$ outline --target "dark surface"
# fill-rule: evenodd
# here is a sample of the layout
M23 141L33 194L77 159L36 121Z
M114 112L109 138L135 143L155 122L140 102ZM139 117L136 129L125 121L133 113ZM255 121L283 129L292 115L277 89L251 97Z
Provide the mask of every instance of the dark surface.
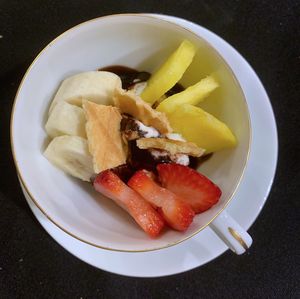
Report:
M300 59L299 38L299 18L300 12L299 1L161 1L61 1L11 1L0 0L0 7L0 64L0 99L1 103L0 116L1 126L0 137L0 298L300 298L299 276L300 272L299 262L299 166L299 93L299 65ZM127 278L97 270L75 258L58 245L42 228L34 218L26 203L19 187L10 150L9 137L9 124L11 107L19 83L27 67L42 48L55 37L72 26L94 17L121 12L153 12L179 16L200 24L212 30L229 42L250 62L262 80L270 97L277 120L280 147L278 167L274 185L266 205L249 233L254 237L253 245L247 254L237 257L232 252L227 252L209 264L186 273L166 278L148 279Z

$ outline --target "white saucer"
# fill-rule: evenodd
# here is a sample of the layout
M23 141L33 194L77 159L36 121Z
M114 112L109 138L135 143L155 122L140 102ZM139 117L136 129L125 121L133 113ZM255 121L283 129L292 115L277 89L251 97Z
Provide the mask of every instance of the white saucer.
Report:
M247 169L242 182L234 198L226 210L246 229L250 227L260 212L268 196L273 180L276 168L278 143L276 125L272 109L267 95L262 84L253 70L242 56L226 42L215 34L200 26L182 19L167 16L155 15L160 18L175 22L199 34L208 40L223 56L236 74L245 93L250 110L252 126L252 147ZM44 228L59 244L76 257L100 269L127 276L144 277L157 277L180 273L200 266L214 259L226 251L227 247L213 232L209 227L205 229L194 237L178 245L162 250L143 253L128 253L116 252L99 249L81 242L66 234L47 219L33 203L24 191L25 196L35 216ZM255 247L255 235L253 236Z

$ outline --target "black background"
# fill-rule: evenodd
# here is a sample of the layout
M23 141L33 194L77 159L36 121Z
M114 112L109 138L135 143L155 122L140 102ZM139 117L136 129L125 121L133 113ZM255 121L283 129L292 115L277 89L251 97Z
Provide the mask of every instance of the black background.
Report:
M300 298L299 221L299 187L300 183L299 166L299 81L300 77L299 22L300 8L299 1L212 1L208 0L204 1L131 1L127 0L111 1L86 1L48 0L6 1L0 0L0 99L1 103L0 116L0 298ZM99 16L125 12L147 12L162 13L181 17L202 25L215 32L229 42L249 61L260 77L270 97L277 121L280 146L278 167L274 184L268 200L261 214L250 230L254 242L249 252L239 257L229 251L210 263L200 268L175 276L152 279L129 278L108 273L94 268L73 257L55 242L42 228L35 219L28 207L19 187L11 154L9 139L9 127L10 113L15 93L22 77L30 63L43 47L58 35L78 23Z

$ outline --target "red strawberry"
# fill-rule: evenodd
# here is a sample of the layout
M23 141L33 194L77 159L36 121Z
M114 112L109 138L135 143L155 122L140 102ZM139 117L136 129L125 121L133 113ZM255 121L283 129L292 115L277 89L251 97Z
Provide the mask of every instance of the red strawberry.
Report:
M173 192L185 200L186 203L190 204L193 209L196 213L200 213L205 211L218 202L219 199L222 193L219 187L217 186L206 177L198 172L186 166L170 163L172 164L161 164L157 165L157 169L162 185L169 190Z
M151 177L151 173L144 170L140 170L142 171L137 171L129 181L128 185L137 192L149 202L153 205L160 208L163 216L168 224L174 229L181 231L186 230L193 220L195 214L192 208L178 197L177 195L166 189L161 187L153 181Z
M136 192L130 188L115 174L111 170L106 170L97 175L97 176L93 183L96 190L114 201L131 215L144 231L152 237L156 237L160 232L164 225L164 221L159 213L143 198Z

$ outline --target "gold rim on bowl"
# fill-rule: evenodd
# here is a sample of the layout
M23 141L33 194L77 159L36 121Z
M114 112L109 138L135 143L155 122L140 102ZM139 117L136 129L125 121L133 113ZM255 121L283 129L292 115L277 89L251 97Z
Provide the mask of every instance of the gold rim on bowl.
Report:
M126 14L116 14L99 17L81 23L65 31L49 43L35 58L28 68L22 79L17 91L12 108L10 124L10 136L12 153L18 177L27 194L36 206L53 224L72 237L82 242L98 248L112 251L125 252L145 252L163 249L176 245L193 237L209 225L219 214L223 212L232 199L242 180L250 154L250 149L252 138L252 131L249 111L245 95L232 69L220 54L208 41L189 29L175 23L153 16L146 14L133 14L130 13ZM186 31L200 39L210 47L226 66L230 72L235 82L241 91L244 102L247 108L246 110L248 126L250 131L248 143L248 150L241 175L227 200L222 208L216 214L212 219L195 232L188 236L175 242L160 247L147 249L137 250L115 249L92 243L77 236L67 230L61 225L51 218L44 209L40 206L38 202L31 193L23 177L19 167L14 148L13 130L14 116L15 109L19 94L28 74L36 62L44 52L58 40L62 38L63 36L80 27L92 22L97 22L99 19L121 17L119 16L130 16L134 17L139 16L146 18L158 20L172 25Z

